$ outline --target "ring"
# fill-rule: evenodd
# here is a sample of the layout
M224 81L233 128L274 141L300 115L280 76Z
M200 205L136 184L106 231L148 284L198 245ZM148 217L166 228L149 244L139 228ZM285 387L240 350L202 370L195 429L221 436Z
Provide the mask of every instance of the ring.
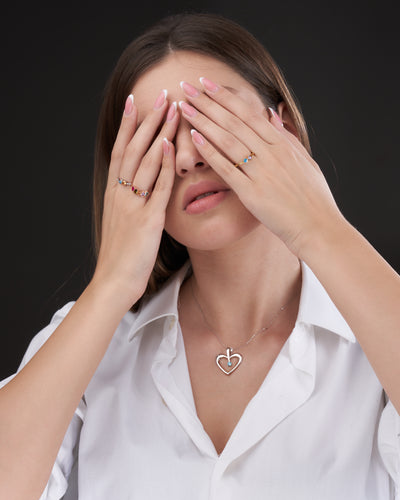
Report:
M140 189L134 186L132 186L132 191L135 195L146 198L150 195L150 193L149 191Z
M130 182L120 177L118 177L117 180L120 185L127 186L129 187L132 186L132 182Z
M244 164L247 163L253 159L256 155L254 152L250 152L249 156L248 156L241 161L241 162L234 164L234 168L235 167L237 168Z

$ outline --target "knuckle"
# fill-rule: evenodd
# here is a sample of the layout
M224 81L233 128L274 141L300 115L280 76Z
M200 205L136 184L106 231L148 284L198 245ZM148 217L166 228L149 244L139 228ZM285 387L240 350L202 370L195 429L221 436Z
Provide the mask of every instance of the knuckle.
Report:
M222 140L222 149L225 151L230 151L237 145L237 141L235 137L229 133L227 133L223 135Z
M218 92L217 91L218 98L218 102L223 106L228 108L228 107L231 102L232 95L231 94L227 89L222 86L220 86Z
M127 148L126 146L124 157L129 156L135 156L137 152L137 148L135 143L134 141L130 141L132 142L128 143Z
M257 108L257 110L250 106L244 110L244 121L250 123L257 122L261 119L265 120L262 116L262 112L260 112Z
M115 147L112 149L111 156L111 162L117 162L121 160L123 156L123 152L120 147Z
M229 131L233 130L237 130L241 123L239 119L236 116L232 115L228 115L225 120L224 127L225 129Z

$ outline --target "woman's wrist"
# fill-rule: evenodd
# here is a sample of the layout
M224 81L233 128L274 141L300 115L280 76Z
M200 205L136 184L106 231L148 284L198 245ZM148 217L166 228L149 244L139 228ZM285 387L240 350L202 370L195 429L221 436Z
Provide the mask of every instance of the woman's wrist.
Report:
M300 259L311 266L313 262L323 260L326 264L326 259L330 258L335 252L339 252L344 250L346 246L346 242L355 237L357 231L344 217L339 211L336 216L332 217L326 222L322 222L314 226L302 239L299 245L297 254Z
M107 307L108 310L113 310L122 317L140 298L143 295L144 291L130 284L130 286L117 280L104 278L95 273L92 279L84 292L101 307L102 306Z

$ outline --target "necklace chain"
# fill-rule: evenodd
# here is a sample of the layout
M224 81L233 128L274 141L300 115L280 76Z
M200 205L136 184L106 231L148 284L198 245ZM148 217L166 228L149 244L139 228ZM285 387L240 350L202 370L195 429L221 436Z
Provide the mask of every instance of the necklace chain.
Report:
M285 305L280 307L271 320L268 324L255 332L251 335L249 339L243 342L234 348L226 346L221 340L220 338L210 325L198 300L195 294L192 280L190 280L191 284L191 288L192 294L196 304L199 309L202 316L204 322L211 333L215 336L222 347L226 350L228 350L232 353L236 351L243 346L247 345L253 341L258 335L262 334L266 331L273 325L275 321L282 311L286 309L290 303L291 303L295 296L292 297Z

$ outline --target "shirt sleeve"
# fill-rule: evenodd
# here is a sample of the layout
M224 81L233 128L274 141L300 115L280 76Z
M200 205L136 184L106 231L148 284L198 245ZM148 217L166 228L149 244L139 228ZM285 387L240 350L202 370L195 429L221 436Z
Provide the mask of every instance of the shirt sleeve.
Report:
M48 482L45 489L39 500L60 500L68 489L68 479L72 469L77 459L78 444L80 433L84 419L86 408L84 397L80 402L71 421L59 451ZM22 369L48 339L69 312L74 303L70 302L61 309L55 313L49 325L39 332L32 340L17 371L17 373ZM14 378L16 373L0 382L0 389Z
M400 417L390 400L388 400L386 405L383 410L379 424L378 431L378 448L384 464L394 484L394 496L395 500L400 500Z

